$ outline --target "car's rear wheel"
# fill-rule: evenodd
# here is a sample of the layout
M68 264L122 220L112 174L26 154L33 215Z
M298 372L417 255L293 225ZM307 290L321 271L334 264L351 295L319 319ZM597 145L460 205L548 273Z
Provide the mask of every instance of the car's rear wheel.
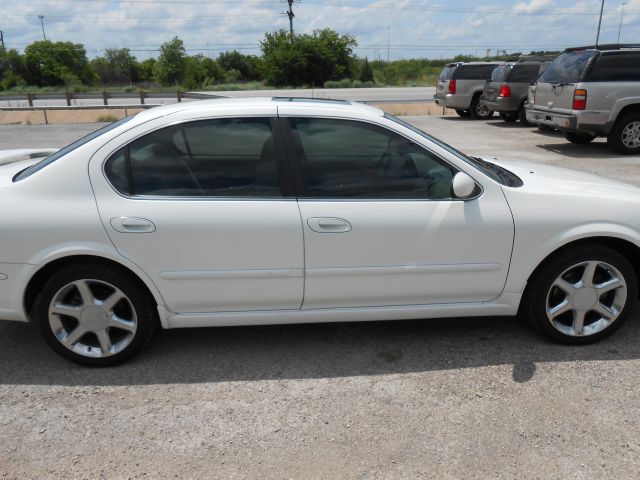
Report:
M586 133L581 133L564 131L563 134L566 139L572 143L577 144L586 144L592 142L597 136Z
M489 109L486 105L480 104L480 96L476 95L473 99L471 103L469 112L472 119L480 120L485 119L492 117L494 112Z
M463 118L469 117L469 111L467 110L456 109L455 111L457 114L459 116Z
M638 285L635 271L627 259L616 251L604 246L584 246L567 251L547 261L531 281L528 287L525 308L527 319L540 331L553 340L568 344L582 344L594 342L611 334L621 327L632 311L638 295Z
M33 314L47 343L59 354L77 363L93 366L106 366L118 364L130 358L146 343L155 329L157 322L154 303L149 296L129 274L114 268L100 265L74 264L61 269L46 282L34 305Z
M611 148L618 153L630 155L636 154L640 154L640 113L632 113L624 116L618 121L611 132L608 137L608 143Z
M518 116L517 112L500 112L499 115L502 120L509 123L514 123L518 120Z
M527 120L526 113L525 105L523 104L518 111L517 115L520 122L523 126L533 126L533 124Z

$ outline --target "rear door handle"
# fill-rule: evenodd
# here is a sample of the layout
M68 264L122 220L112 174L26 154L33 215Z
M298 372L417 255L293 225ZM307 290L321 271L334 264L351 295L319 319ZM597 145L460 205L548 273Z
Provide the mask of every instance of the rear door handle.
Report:
M330 217L312 217L307 220L307 224L312 231L319 233L345 233L352 230L351 224L346 220L340 218Z
M149 220L144 218L130 217L117 217L111 219L110 223L115 230L122 233L150 233L155 232L156 226Z

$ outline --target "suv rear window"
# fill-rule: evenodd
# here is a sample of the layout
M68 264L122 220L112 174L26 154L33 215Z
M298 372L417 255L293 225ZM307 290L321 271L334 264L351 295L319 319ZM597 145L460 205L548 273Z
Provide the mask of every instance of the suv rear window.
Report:
M505 81L512 67L511 65L501 65L494 69L491 75L491 81L496 82L501 82Z
M539 82L550 83L578 83L582 78L584 69L588 63L597 53L595 50L588 50L586 51L575 51L564 53L553 61L539 79Z
M457 65L449 65L451 66L446 66L441 72L438 78L438 80L443 81L450 80L453 74L457 67Z
M507 81L517 83L531 83L535 79L538 74L540 69L540 65L533 65L515 65L508 76Z
M493 71L497 66L496 64L489 64L487 65L462 65L456 68L453 74L452 79L461 80L485 80L490 79Z
M587 74L585 80L593 82L620 81L640 81L640 52L616 52L601 55Z

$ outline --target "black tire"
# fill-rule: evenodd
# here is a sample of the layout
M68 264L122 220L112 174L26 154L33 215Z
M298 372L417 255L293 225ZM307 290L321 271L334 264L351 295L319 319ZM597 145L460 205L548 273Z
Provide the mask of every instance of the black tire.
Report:
M523 305L524 316L537 330L549 338L560 343L578 345L596 342L610 335L620 328L632 312L636 302L638 293L638 282L634 269L628 260L617 251L605 246L595 245L586 245L563 251L547 260L536 273L529 283ZM574 307L574 302L585 302L584 294L579 301L575 290L572 296L553 284L560 278L566 281L566 285L579 285L587 275L587 269L580 264L597 264L591 280L596 284L601 284L608 279L607 275L615 269L615 275L621 276L627 287L619 287L598 296L595 289L589 293L594 301L593 306ZM597 319L601 315L592 309L601 303L614 302L607 297L611 295L615 296L615 302L619 302L616 296L625 297L622 304L617 317L612 313L611 323L604 322L604 317ZM548 313L548 305L555 304L558 308L566 300L571 310L564 313ZM572 323L578 314L583 311L584 331L577 335ZM588 291L588 282L579 289ZM563 275L572 275L575 277L560 277ZM561 298L566 295L566 299Z
M615 152L626 155L633 155L640 154L640 129L640 112L630 113L625 115L617 121L613 129L610 133L607 140L610 148Z
M529 127L533 126L533 124L527 120L526 115L525 105L523 104L520 108L517 113L518 117L519 122L520 121L521 125Z
M469 111L467 110L456 109L455 111L457 114L459 116L463 118L469 117Z
M565 139L574 144L587 144L593 141L597 136L586 133L581 133L565 131L563 133Z
M469 113L471 118L475 120L484 120L492 117L494 113L493 111L489 110L486 106L480 105L480 95L475 95L471 103Z
M514 123L518 120L518 116L517 112L499 112L499 115L502 120L508 123Z
M112 366L126 361L139 351L150 339L158 325L157 306L148 293L131 274L107 265L80 263L66 266L51 276L34 302L33 317L47 343L59 354L76 363L89 366ZM54 300L58 308L71 307L75 309L70 316L54 312ZM97 303L112 297L121 297L108 310L105 304ZM99 335L105 332L109 340L110 348L102 348L103 344ZM126 328L110 324L110 319L116 316ZM89 288L89 297L84 296L76 285L81 285ZM75 341L70 339L76 331L81 332ZM69 341L69 348L63 344L64 339ZM93 302L86 302L88 297Z

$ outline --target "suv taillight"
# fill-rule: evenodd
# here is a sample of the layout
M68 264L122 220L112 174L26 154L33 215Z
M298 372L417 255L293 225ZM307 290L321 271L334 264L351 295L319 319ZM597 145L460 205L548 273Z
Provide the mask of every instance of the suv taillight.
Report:
M455 94L456 92L456 81L455 79L451 79L449 82L448 90L449 94Z
M510 97L511 93L510 91L510 87L506 85L504 85L500 87L499 96L502 97Z
M587 91L583 89L575 89L572 110L585 110L587 101Z

